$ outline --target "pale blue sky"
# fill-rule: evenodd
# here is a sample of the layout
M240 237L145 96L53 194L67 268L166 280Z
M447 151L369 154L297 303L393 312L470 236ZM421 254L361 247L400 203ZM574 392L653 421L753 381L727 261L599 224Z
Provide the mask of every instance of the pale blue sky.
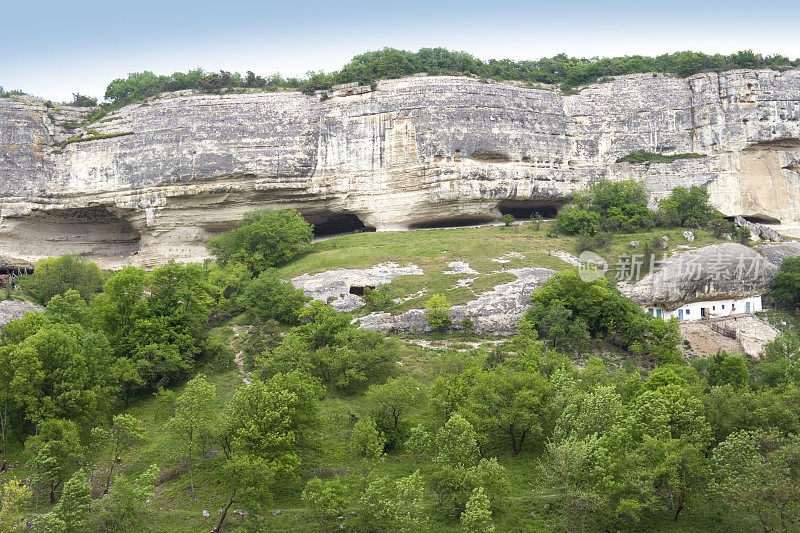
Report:
M538 2L534 1L429 1L407 0L391 2L337 0L329 3L312 0L272 2L225 0L215 2L154 0L127 2L73 1L3 2L0 13L0 87L18 89L53 100L68 100L75 91L101 97L109 81L143 69L165 74L197 67L264 74L302 75L309 70L333 70L339 68L355 54L388 46L411 50L430 45L467 51L481 58L534 59L562 52L578 57L653 54L683 50L728 53L744 49L800 57L800 9L795 1L684 1L654 2L582 0Z

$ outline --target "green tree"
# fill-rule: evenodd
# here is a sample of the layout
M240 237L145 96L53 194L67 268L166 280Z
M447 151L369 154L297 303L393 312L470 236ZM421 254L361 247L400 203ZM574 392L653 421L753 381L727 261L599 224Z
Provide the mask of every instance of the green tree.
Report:
M249 314L257 320L264 321L271 319L277 320L287 324L294 325L299 322L299 311L309 299L303 292L295 288L289 283L282 280L274 269L268 269L263 271L254 279L244 287L239 300Z
M32 495L30 490L18 480L14 479L9 479L0 485L0 531L4 533L9 533L13 531L17 531L19 526L24 520L24 506L30 499Z
M668 198L662 199L659 203L658 217L661 224L671 226L699 227L704 226L717 216L717 212L709 203L709 193L705 187L691 186L690 188L676 187Z
M432 329L441 331L450 327L451 321L449 315L450 305L444 295L440 294L436 294L431 297L426 304L426 317L428 324Z
M60 499L51 512L49 518L45 521L49 525L45 529L49 531L63 531L64 533L76 531L84 531L88 529L87 520L90 512L91 498L91 489L84 471L80 469L65 483Z
M408 433L405 420L408 412L413 406L423 403L425 399L425 394L417 381L407 375L395 378L391 378L384 384L370 386L365 395L365 400L368 406L369 412L375 420L378 428L385 436L387 448L393 449L399 446L407 437Z
M279 477L276 473L276 464L265 459L239 449L224 463L221 473L222 490L228 492L228 502L222 510L219 521L212 532L217 533L222 530L225 520L232 505L237 504L243 507L251 515L264 512L265 506L272 502L273 495L271 490Z
M761 433L736 432L716 447L712 454L711 465L712 479L709 487L727 507L746 515L755 515L762 531L792 531L800 521L800 472L797 467L800 456L800 439L795 435L787 438Z
M195 493L194 478L194 458L200 453L202 445L207 441L213 430L216 422L216 408L217 394L216 387L207 381L204 375L199 375L188 382L183 392L176 400L175 414L168 422L169 426L176 435L176 446L180 452L182 458L187 461L190 475L190 491L193 497Z
M46 305L54 295L66 293L70 289L76 290L87 303L92 297L102 289L103 283L103 276L98 266L76 255L65 255L55 258L48 258L38 261L33 276L32 291L35 298L41 305Z
M472 494L466 504L465 510L461 516L461 523L463 528L470 533L492 533L496 530L492 522L492 515L489 498L487 497L483 488L479 487L473 490Z
M297 211L284 209L275 211L263 210L246 213L235 228L209 240L207 245L223 266L232 261L246 265L255 276L268 268L282 265L308 250L313 234L312 228Z
M108 494L115 468L123 462L122 455L132 447L143 442L146 438L146 434L139 420L128 414L114 415L110 428L97 427L92 429L91 434L96 447L107 446L109 451L108 466L108 472L104 489L104 494Z
M316 442L316 430L319 419L318 399L321 392L316 382L301 372L295 371L285 374L276 374L264 382L256 381L237 390L226 409L226 430L234 456L236 451L261 458L273 465L271 469L277 478L293 475L304 454L314 449Z
M508 227L514 224L515 220L515 219L514 215L510 214L503 214L501 218L502 221L505 226Z
M338 477L325 481L316 477L308 481L302 493L301 499L307 506L311 515L313 516L320 526L324 528L326 523L344 514L349 502L346 485Z
M349 452L355 457L370 461L380 460L384 456L385 439L384 435L378 430L374 419L367 417L361 419L356 422L352 429L348 448Z
M800 257L788 257L782 261L778 272L774 278L771 294L777 303L785 308L796 309L800 306Z
M526 441L541 438L547 424L548 400L550 393L548 383L538 372L530 370L514 370L501 365L494 370L482 372L476 375L465 410L466 417L471 419L483 443L491 442L498 433L505 439L510 450L515 455L520 453Z
M69 420L49 419L40 422L37 428L39 433L28 438L25 443L25 450L31 458L31 486L37 495L46 495L51 503L55 503L61 486L78 468L78 461L82 459L85 451L81 444L77 427L75 423Z
M92 504L93 519L97 524L99 530L110 532L135 532L147 530L151 513L147 507L148 500L152 498L160 469L156 465L152 465L136 477L116 476L107 494Z
M307 322L292 329L274 349L268 350L255 360L262 375L267 377L280 372L285 373L300 369L321 380L333 391L337 390L354 391L372 380L385 376L398 357L398 347L396 342L377 332L363 330L350 323L350 317L317 300L301 310L300 315Z

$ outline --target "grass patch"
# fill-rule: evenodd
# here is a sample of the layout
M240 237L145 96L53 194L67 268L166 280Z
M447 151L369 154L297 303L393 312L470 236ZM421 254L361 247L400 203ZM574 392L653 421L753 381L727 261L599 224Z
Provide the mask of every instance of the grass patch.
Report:
M279 269L280 276L287 280L304 273L313 274L336 269L368 268L381 263L393 262L403 266L414 264L423 269L424 275L411 275L396 277L390 284L393 294L416 297L384 309L395 314L413 308L422 308L433 294L442 293L452 305L464 304L498 285L516 279L509 269L535 267L562 270L573 266L553 254L562 251L577 255L578 237L565 235L548 236L553 222L544 222L538 230L529 222L508 227L497 226L351 234L314 243L310 253ZM682 235L684 229L655 228L631 233L614 233L608 248L595 251L607 260L610 268L606 276L615 278L619 255L642 254L646 245L652 246L652 240L668 236L668 248L658 252L668 254L725 241L704 230L693 230L696 239L690 243ZM477 274L444 274L450 270L448 262L466 261ZM474 278L468 286L459 286L459 279ZM640 241L639 249L630 248L630 241ZM647 273L649 264L645 264L641 273ZM362 308L355 313L367 312Z
M696 153L685 153L669 155L641 150L637 150L619 158L614 162L619 163L645 163L649 165L651 163L670 163L680 159L687 159L702 158L706 156Z
M71 137L64 141L57 143L53 144L62 148L70 144L90 141L110 138L131 135L135 132L128 131L124 132L101 134L96 132L87 137L75 136Z

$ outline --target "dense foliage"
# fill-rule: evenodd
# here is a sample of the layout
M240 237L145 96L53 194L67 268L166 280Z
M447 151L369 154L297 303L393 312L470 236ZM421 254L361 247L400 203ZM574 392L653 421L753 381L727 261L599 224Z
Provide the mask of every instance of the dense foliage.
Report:
M313 236L313 229L298 212L291 210L264 210L247 213L235 228L209 240L208 247L216 256L220 264L240 263L248 267L253 274L257 275L268 268L283 265L295 257L306 252Z
M245 75L224 71L208 73L200 69L158 76L148 70L111 81L104 97L119 106L161 93L189 89L207 92L249 88L258 88L264 90L301 90L309 94L319 90L327 90L336 84L355 82L365 85L374 85L378 80L397 78L416 74L468 76L500 81L514 81L529 84L559 84L567 89L594 82L604 77L640 73L668 73L686 77L703 71L717 72L741 68L763 68L786 69L800 66L799 62L780 55L764 56L747 50L728 55L716 54L712 55L687 51L661 55L656 57L632 56L609 58L573 58L563 54L537 60L512 61L508 59L484 61L464 52L451 51L441 48L423 48L416 52L386 48L354 56L341 70L328 73L309 73L304 79L284 78L278 75L263 77L248 71Z
M645 354L658 363L676 362L682 359L677 347L681 339L676 320L665 321L646 313L638 304L622 295L607 278L602 277L592 282L583 281L575 270L568 270L555 275L533 294L533 305L526 314L522 327L532 327L543 337L552 340L554 347L579 351L580 343L585 344L587 338L602 338L638 354Z
M633 232L651 228L655 226L664 227L704 228L709 230L718 238L734 239L743 244L747 244L751 234L746 227L740 227L722 216L709 202L709 193L704 187L696 186L674 188L669 196L660 200L657 210L653 211L648 206L648 195L643 183L633 180L613 181L603 180L586 190L575 193L573 201L558 212L555 229L559 232L570 235L579 235L578 251L606 248L611 240L611 234L616 231Z
M639 228L653 227L652 214L647 204L647 192L642 184L633 180L614 182L603 180L585 191L576 193L573 202L559 212L557 220L559 229L566 234L594 234L599 231L608 231L620 229L630 231Z
M251 530L350 531L539 531L738 530L794 531L800 518L800 339L788 329L767 345L759 360L727 351L685 362L677 323L648 315L605 280L583 281L575 270L560 271L532 295L533 305L514 336L478 345L474 335L435 350L358 328L352 317L318 301L309 302L280 278L272 266L257 270L237 261L254 253L251 240L224 237L231 258L224 264L167 264L149 271L128 266L85 295L61 281L43 313L31 313L4 326L0 340L0 433L5 469L7 447L22 464L0 479L0 528L5 532L29 520L34 531L137 531L153 529L152 517L176 512L186 529L222 530L230 524ZM613 217L618 197L636 206L642 197L629 183L601 189L583 204ZM677 191L661 208L701 220L707 200L701 189ZM51 261L48 278L72 281L73 259ZM432 297L429 319L449 319L447 299ZM297 227L293 213L283 213L273 231L281 236ZM796 296L792 261L786 263L788 302ZM239 368L233 363L233 349L250 358ZM200 519L200 509L217 510Z
M788 257L782 262L778 272L773 280L772 296L778 304L791 309L797 309L800 305L800 257Z

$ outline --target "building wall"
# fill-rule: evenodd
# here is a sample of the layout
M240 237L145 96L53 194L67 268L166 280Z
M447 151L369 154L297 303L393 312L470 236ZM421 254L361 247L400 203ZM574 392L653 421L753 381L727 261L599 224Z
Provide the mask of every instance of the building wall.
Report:
M661 307L655 306L644 306L644 310L655 316L660 316L666 320L674 317L679 320L686 321L694 321L703 318L717 318L737 314L754 313L762 310L762 299L761 295L757 295L735 300L718 300L695 302L687 304L675 310L668 311ZM704 317L703 309L707 310ZM749 302L749 312L747 305Z

